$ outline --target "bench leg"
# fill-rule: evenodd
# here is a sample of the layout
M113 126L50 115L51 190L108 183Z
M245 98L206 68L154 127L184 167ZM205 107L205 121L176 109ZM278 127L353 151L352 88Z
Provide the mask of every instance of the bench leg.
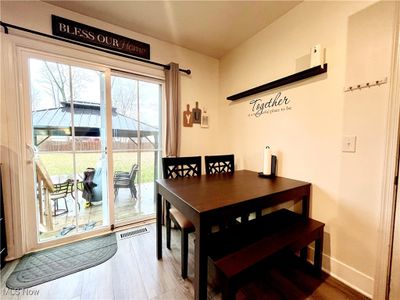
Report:
M222 295L221 300L235 300L236 296L236 287L232 280L224 280L222 286Z
M307 246L303 248L300 251L300 256L302 260L307 261L308 252L308 248Z
M321 237L317 239L316 239L315 243L314 260L314 268L316 272L316 274L320 276L321 275L322 267L322 261L323 243L323 232L321 236Z

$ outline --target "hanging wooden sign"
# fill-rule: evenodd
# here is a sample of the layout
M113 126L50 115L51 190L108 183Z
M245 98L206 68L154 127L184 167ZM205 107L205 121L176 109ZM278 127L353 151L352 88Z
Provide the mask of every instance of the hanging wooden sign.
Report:
M209 123L207 111L206 107L204 107L203 110L201 118L201 127L203 128L207 128L209 127Z
M187 110L183 112L183 126L186 127L193 127L193 121L192 112L190 111L190 107L188 103L187 106Z
M199 110L198 103L197 101L195 102L196 104L195 108L192 109L193 121L193 123L200 124L201 124L201 114L202 112L200 108Z
M53 35L61 37L104 48L146 59L150 59L150 44L145 43L103 30L67 19L58 16L52 15L52 31Z

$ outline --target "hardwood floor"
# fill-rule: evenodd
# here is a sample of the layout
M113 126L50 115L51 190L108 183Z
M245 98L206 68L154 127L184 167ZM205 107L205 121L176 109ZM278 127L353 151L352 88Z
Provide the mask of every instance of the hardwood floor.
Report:
M194 236L191 235L189 245L189 279L183 280L180 276L180 242L178 230L173 230L172 243L172 251L167 250L164 243L162 260L158 261L155 254L155 224L147 225L149 233L118 241L118 250L114 257L100 265L53 281L21 291L14 291L6 288L5 281L16 265L17 261L8 263L1 273L1 300L63 299L70 300L113 299L117 300L132 299L193 299L194 292L191 279L194 273L193 266ZM258 277L247 282L238 292L237 299L258 299L330 299L334 300L349 299L367 299L329 277L325 277L321 280L315 278L299 266L291 267L287 265L272 264L261 271ZM209 300L220 300L220 298L213 270L210 270Z

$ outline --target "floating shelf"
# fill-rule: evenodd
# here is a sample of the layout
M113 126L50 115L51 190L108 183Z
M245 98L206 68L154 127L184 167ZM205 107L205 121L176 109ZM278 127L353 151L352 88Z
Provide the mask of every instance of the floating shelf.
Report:
M305 70L288 76L271 82L265 84L239 93L231 96L227 97L227 100L232 100L232 101L236 100L262 92L295 82L314 76L327 72L328 66L325 62L322 69L321 65L311 68Z

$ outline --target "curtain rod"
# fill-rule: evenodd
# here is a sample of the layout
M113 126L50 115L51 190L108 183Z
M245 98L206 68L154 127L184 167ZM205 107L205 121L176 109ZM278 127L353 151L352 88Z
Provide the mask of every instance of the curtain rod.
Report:
M8 27L22 31L41 36L61 41L84 47L114 55L139 61L145 63L155 65L169 70L171 66L160 63L135 57L134 56L113 51L94 46L88 45L77 41L73 41L65 38L54 36L36 31L29 29L21 27L0 21L0 26L4 27L4 33L8 35ZM189 75L191 74L191 69L180 69L178 70Z

